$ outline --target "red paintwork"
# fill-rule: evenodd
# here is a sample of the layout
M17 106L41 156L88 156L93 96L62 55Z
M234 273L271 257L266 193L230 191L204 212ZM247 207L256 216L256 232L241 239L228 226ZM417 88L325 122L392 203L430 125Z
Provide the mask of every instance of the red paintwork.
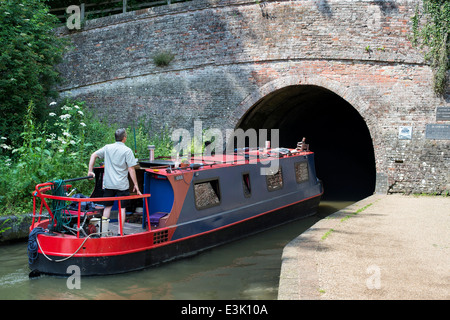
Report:
M78 250L78 252L73 256L78 257L109 256L127 254L149 249L167 244L167 242L160 244L153 244L153 235L156 231L146 231L136 234L114 237L92 238L77 238L76 236L68 235L59 235L55 236L39 235L38 238L40 246L45 249L45 254L53 256L63 256L63 257L71 255ZM173 234L174 230L169 230L169 236ZM162 230L159 228L158 232ZM41 250L38 251L42 254ZM81 249L77 250L82 246Z

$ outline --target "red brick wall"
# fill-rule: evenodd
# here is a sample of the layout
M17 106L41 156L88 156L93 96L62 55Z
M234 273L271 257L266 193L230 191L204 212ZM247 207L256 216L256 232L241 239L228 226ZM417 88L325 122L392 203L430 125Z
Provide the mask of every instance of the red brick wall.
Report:
M83 99L102 116L127 124L144 115L151 116L155 133L163 127L192 129L194 120L203 120L211 128L234 128L244 114L260 99L274 91L289 85L313 84L329 89L349 102L363 117L371 133L376 158L377 188L378 192L442 192L450 189L450 140L425 140L426 124L436 123L436 106L450 106L450 97L436 97L432 88L432 69L424 62L422 53L410 44L411 29L410 18L414 12L417 1L348 1L340 0L306 1L248 1L240 0L194 1L119 15L87 22L81 31L70 33L63 28L58 31L74 40L74 48L66 56L60 68L67 81L61 85L61 91ZM158 67L153 62L152 55L164 50L172 52L175 58L168 67ZM398 140L399 126L412 126L412 140Z

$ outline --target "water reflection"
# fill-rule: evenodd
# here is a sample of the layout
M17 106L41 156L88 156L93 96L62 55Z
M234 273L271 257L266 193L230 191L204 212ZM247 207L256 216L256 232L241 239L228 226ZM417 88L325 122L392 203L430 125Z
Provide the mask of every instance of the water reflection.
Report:
M282 250L287 243L321 219L353 202L335 202L323 201L317 215L276 228L242 240L225 245L192 257L142 271L113 276L81 278L81 290L67 288L67 278L44 276L32 280L28 279L29 268L28 267L26 243L22 243L0 246L0 299L65 299L69 300L80 299L167 299L277 299Z

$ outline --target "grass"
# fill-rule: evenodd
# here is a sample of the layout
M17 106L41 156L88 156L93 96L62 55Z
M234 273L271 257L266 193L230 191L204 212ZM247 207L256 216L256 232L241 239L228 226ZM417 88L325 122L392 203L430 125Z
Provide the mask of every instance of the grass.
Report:
M328 230L322 237L321 240L325 240L333 231L334 233L334 229L332 229Z
M352 213L341 219L341 222L348 220L349 218L358 214L362 212L368 208L369 207L373 205L373 203L369 203L369 204L357 210L356 212Z
M430 193L413 193L412 195L415 197L427 196L432 197L436 196L438 197L440 196L445 197L449 197L450 195L450 190L444 190L444 191L440 193L436 192Z
M353 213L350 214L341 219L340 222L343 222L347 220L353 216L354 216L364 211L368 208L374 204L375 203L370 203L365 206L361 208L360 208ZM329 237L331 233L334 232L334 229L330 229L322 236L321 240L323 240L327 239L328 235Z
M174 58L176 56L169 51L164 51L158 53L153 56L153 60L156 66L160 67L164 67L169 65Z

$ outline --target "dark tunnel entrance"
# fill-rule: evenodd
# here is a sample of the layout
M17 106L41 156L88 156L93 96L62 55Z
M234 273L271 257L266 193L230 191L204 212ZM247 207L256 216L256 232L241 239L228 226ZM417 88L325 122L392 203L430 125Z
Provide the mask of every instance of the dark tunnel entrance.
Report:
M374 151L370 134L365 122L356 109L341 97L325 88L311 85L296 85L283 88L269 94L255 104L243 117L237 127L246 130L250 128L259 129L279 129L280 141L279 146L294 148L299 140L305 137L315 155L316 169L318 178L322 180L325 188L323 200L359 200L374 193L376 175Z

